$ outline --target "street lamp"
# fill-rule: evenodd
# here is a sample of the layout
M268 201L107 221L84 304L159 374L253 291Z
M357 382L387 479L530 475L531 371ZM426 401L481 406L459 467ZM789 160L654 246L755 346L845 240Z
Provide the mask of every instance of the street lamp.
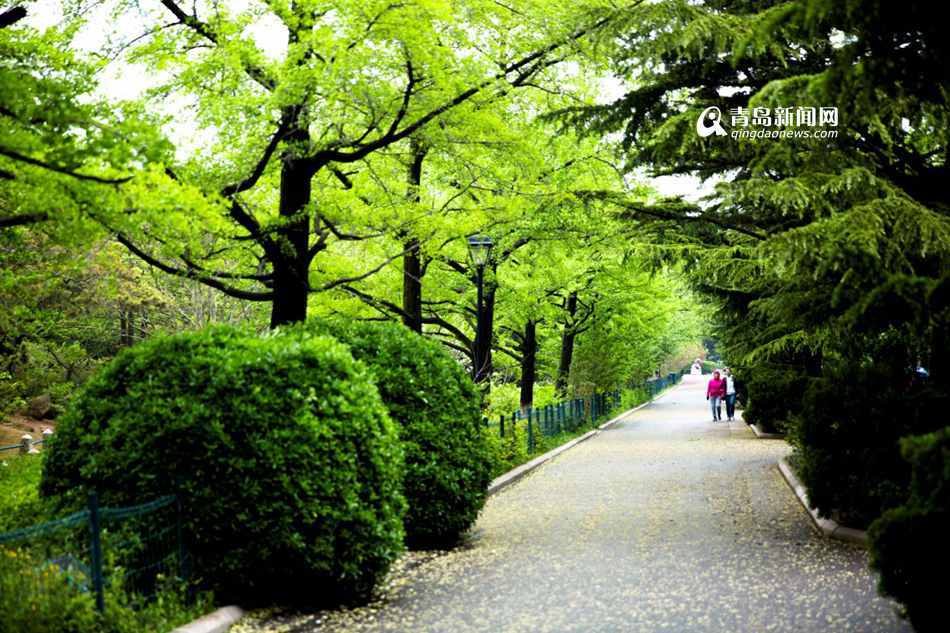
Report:
M479 383L483 377L487 356L482 349L482 342L486 336L483 301L484 269L489 260L491 251L494 244L490 237L475 235L468 238L469 256L476 270L477 292L476 329L473 353L473 379L475 383Z
M488 260L493 246L493 242L491 238L487 236L482 236L477 235L468 237L468 242L469 254L475 267L484 267Z

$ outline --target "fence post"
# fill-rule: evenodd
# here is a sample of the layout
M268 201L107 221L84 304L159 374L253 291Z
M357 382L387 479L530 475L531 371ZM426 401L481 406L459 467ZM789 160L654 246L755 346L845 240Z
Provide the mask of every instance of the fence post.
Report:
M32 436L28 434L25 434L21 437L19 453L23 455L27 454L33 450L32 445Z
M534 448L534 440L532 418L531 414L531 410L529 408L527 422L528 420L527 430L527 434L528 450L529 454L533 452Z
M183 534L183 513L180 495L176 495L175 503L176 507L176 534L178 547L179 569L181 580L185 582L188 587L189 602L193 596L191 594L192 589L189 583L190 577L190 567L188 561Z
M96 491L90 491L88 498L91 544L91 566L92 584L95 597L96 609L101 613L104 609L104 597L100 521L98 496Z

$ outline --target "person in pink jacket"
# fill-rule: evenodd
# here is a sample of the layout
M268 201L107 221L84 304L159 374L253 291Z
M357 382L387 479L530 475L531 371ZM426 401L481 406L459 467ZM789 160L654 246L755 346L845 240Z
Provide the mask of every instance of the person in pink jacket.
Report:
M713 373L712 379L708 382L706 398L710 403L714 422L720 421L720 402L726 395L726 381L720 377L720 373L718 370Z

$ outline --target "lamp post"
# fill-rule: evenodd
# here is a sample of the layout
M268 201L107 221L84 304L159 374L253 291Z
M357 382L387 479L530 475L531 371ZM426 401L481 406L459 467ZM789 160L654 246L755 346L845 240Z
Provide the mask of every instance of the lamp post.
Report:
M478 384L483 378L484 367L486 359L482 349L485 335L484 328L483 287L484 283L484 268L489 260L493 242L490 237L475 235L468 238L469 255L476 270L477 296L476 321L476 329L473 353L473 381Z

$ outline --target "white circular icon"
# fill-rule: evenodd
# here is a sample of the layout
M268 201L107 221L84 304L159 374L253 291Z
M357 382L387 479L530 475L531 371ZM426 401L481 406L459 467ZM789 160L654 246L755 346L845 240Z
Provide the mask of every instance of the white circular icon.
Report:
M704 138L709 136L714 133L719 136L726 136L727 134L721 124L722 117L720 109L715 106L710 106L705 109L697 120L696 125L696 131L699 136Z

